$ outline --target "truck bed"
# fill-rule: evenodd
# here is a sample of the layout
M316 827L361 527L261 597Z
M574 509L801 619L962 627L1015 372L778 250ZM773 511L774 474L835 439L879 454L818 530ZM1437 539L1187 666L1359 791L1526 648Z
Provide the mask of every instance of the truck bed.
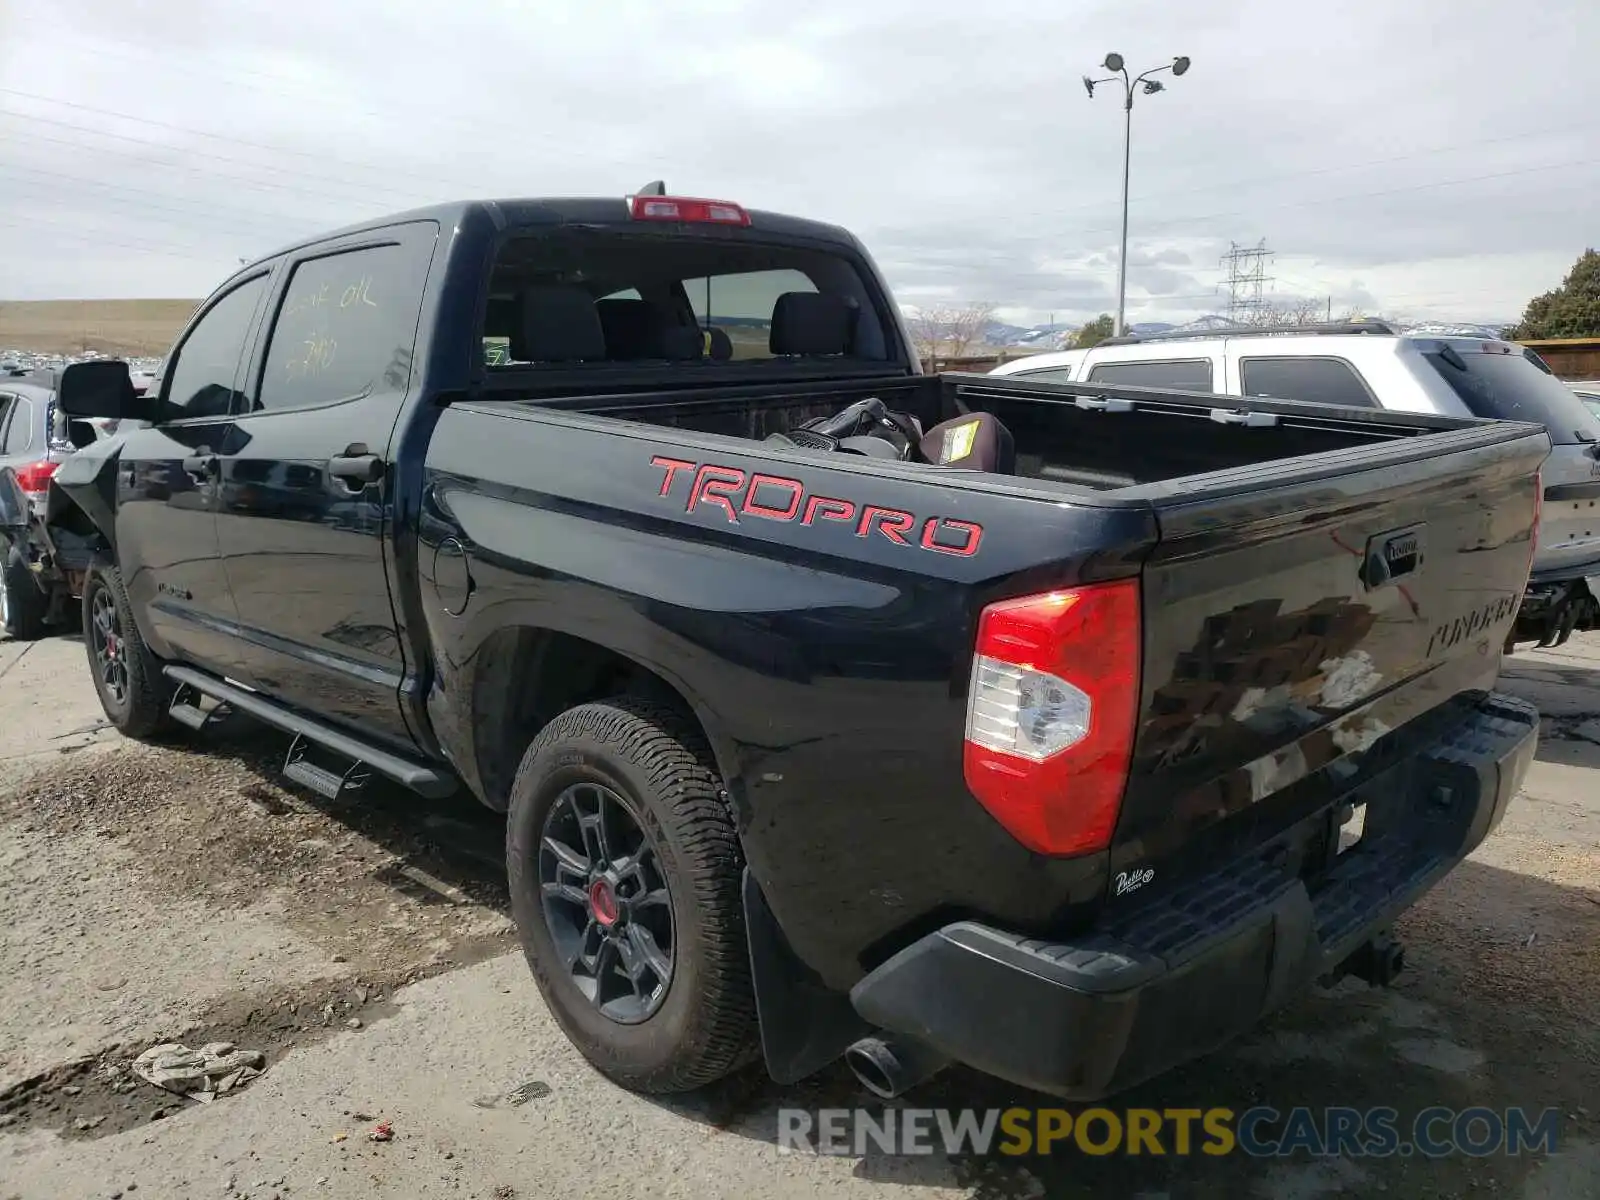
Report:
M951 376L601 397L538 403L463 402L444 413L429 452L438 503L490 557L532 557L548 584L483 572L484 597L546 595L583 609L578 636L649 614L636 651L666 678L695 678L747 825L749 863L801 958L842 988L913 923L950 904L1023 931L1058 934L1182 882L1227 846L1267 841L1329 806L1362 762L1388 760L1492 686L1533 546L1537 471L1550 446L1543 427L1169 392ZM996 600L1136 576L1142 600L1137 724L1115 836L1106 854L1054 859L1031 854L990 821L962 783L962 734L979 613ZM774 447L760 440L871 394L929 424L961 412L992 411L1014 430L1019 472L1009 476ZM906 865L949 860L953 846L981 847L992 867L982 877ZM1152 872L1147 889L1115 896L1110 880ZM918 818L878 835L910 796ZM872 897L887 887L904 899L892 910Z
M854 401L876 395L890 408L912 414L925 429L968 413L987 412L1001 420L1016 441L1016 464L1009 477L1108 493L1333 451L1366 450L1406 442L1424 435L1484 424L1424 415L1382 413L1305 404L1156 389L1065 383L1027 383L1006 377L951 374L901 380L670 392L620 396L591 396L544 401L546 407L693 433L760 442L775 434L787 434L814 418L832 415Z

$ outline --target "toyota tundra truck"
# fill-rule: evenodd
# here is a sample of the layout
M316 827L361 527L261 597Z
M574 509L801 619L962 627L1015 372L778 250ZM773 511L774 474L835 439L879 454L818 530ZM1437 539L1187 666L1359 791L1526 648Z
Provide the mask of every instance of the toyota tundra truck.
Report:
M52 477L46 519L53 554L81 584L87 663L110 723L140 739L242 712L286 733L285 775L327 798L384 778L431 797L469 796L506 816L506 865L519 939L546 1003L576 1048L613 1081L648 1093L696 1089L760 1057L776 1081L798 1080L843 1057L872 1092L893 1097L953 1062L1070 1099L1106 1096L1225 1042L1317 981L1350 974L1381 986L1404 965L1394 920L1481 843L1515 797L1535 749L1537 713L1494 687L1536 544L1544 427L1157 388L921 372L896 305L866 250L842 228L654 189L623 198L473 201L402 214L306 241L241 269L202 304L170 352L158 390L139 397L119 363L76 364L62 373L58 402L74 416L118 419L118 434L72 455Z

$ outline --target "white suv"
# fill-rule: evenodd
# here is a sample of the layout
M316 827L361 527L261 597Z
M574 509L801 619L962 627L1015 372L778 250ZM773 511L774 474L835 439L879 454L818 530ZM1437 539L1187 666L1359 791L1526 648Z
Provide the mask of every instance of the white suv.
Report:
M1533 575L1517 623L1515 639L1560 645L1575 629L1600 627L1600 417L1551 375L1539 356L1513 343L1482 338L1400 333L1381 321L1357 321L1323 325L1225 329L1114 338L1089 349L1035 355L1005 363L991 372L1039 379L1206 391L1411 412L1528 421L1545 424L1554 448L1543 469L1544 505Z

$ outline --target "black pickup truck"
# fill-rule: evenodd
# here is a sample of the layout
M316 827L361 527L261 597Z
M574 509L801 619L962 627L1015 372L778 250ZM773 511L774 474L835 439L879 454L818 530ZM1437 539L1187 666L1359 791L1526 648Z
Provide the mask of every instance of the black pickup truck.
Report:
M79 567L89 663L110 721L140 738L237 710L290 733L286 774L329 797L383 775L430 796L462 790L507 815L507 863L515 917L533 975L574 1045L613 1080L646 1091L692 1089L762 1054L773 1077L793 1081L843 1056L872 1091L893 1096L952 1061L1067 1097L1104 1096L1222 1042L1314 981L1346 973L1384 984L1402 964L1392 920L1485 838L1517 791L1535 747L1536 713L1493 689L1534 546L1544 428L1149 389L922 374L879 271L843 229L655 191L620 199L473 202L399 215L303 243L242 269L205 302L172 349L158 394L137 398L117 364L75 365L59 381L63 408L124 423L55 473L46 519L54 553Z

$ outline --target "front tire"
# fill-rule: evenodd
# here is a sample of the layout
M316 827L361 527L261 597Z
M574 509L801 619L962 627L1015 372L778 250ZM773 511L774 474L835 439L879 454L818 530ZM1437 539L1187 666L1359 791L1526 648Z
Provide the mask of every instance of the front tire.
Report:
M171 729L169 711L172 689L162 673L160 662L145 644L133 618L132 607L116 566L99 560L89 570L82 599L82 626L92 677L106 717L123 735L146 739Z
M743 863L738 840L706 742L692 721L672 707L627 695L571 709L554 719L529 746L513 782L507 830L508 875L513 912L527 960L549 1008L572 1043L599 1071L626 1088L649 1093L684 1092L713 1082L750 1061L758 1045L740 888Z
M0 626L14 639L21 641L35 641L45 636L49 599L39 586L22 553L8 540L0 539Z

